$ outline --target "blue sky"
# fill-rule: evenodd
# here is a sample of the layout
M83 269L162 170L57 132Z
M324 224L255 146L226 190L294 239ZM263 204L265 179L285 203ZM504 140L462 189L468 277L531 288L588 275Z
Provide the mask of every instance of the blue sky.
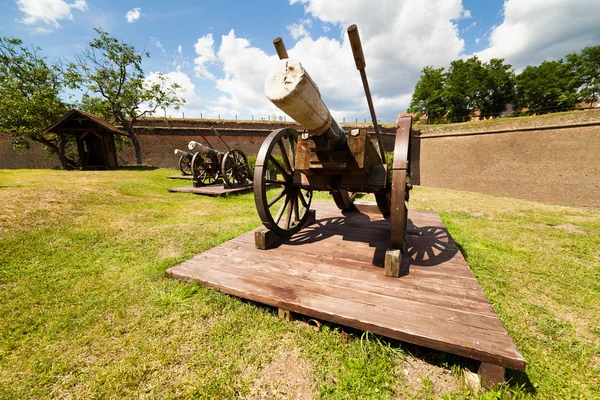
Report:
M491 0L487 1L461 0L304 0L251 2L243 1L171 1L21 0L5 0L0 5L0 35L19 37L29 44L40 46L47 57L69 59L94 37L93 27L100 27L114 36L151 53L151 58L143 63L149 80L159 71L184 87L187 103L180 112L168 111L173 116L206 117L239 118L257 118L282 114L267 101L262 92L266 74L276 58L272 43L273 37L282 36L291 56L300 60L320 87L324 100L332 110L335 118L348 120L369 118L358 75L344 33L348 24L357 23L367 58L367 69L379 118L390 122L407 107L420 71L424 65L445 66L454 59L476 55L485 60L494 57L505 58L518 71L527 65L558 58L589 45L600 44L600 30L596 15L600 15L600 2L596 0L581 0L575 3L565 0Z

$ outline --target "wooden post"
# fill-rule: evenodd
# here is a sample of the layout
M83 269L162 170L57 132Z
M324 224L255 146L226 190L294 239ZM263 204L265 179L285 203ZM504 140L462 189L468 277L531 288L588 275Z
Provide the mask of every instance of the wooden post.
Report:
M255 246L257 249L266 250L277 246L285 242L289 237L284 237L279 235L263 226L259 228L255 231ZM308 213L308 217L304 226L312 225L315 221L316 217L316 212L314 209L310 209L306 212Z
M398 277L408 275L409 271L409 264L407 259L403 261L402 252L398 249L391 249L386 251L384 263L384 272L385 276Z
M286 309L278 308L278 316L280 319L284 319L288 322L291 322L292 318L292 316L291 311Z
M505 368L501 366L482 362L479 368L478 373L481 382L481 386L485 388L489 388L497 385L503 382L505 378Z

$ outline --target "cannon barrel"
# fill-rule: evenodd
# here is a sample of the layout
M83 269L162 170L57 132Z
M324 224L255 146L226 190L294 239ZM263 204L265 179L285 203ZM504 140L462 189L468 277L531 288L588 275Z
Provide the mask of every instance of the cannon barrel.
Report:
M320 136L327 139L335 149L343 149L347 142L347 135L339 125L332 117L329 110L322 100L318 87L299 61L290 59L282 39L278 36L273 42L280 60L269 73L265 82L265 94L272 103L306 129L312 137Z
M347 135L339 125L332 117L329 110L322 100L317 86L299 61L290 58L277 61L277 65L270 71L265 83L265 94L273 104L288 115L308 131L311 137L320 136L327 139L335 149L342 149L346 146Z
M204 145L195 141L190 141L188 145L189 150L194 151L201 154L217 155L221 153Z
M179 149L175 149L174 152L175 155L180 156L187 157L191 156L191 153L183 151Z

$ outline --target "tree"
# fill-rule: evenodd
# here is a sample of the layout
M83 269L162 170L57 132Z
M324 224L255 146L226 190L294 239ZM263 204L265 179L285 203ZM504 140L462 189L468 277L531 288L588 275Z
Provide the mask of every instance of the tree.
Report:
M580 53L571 53L566 56L568 64L575 75L580 90L579 93L582 98L589 101L590 107L597 101L600 96L600 45L583 48Z
M528 108L530 114L536 113L539 114L550 111L547 109L566 108L571 108L577 103L577 94L576 90L578 85L573 73L568 65L560 61L544 61L538 66L528 66L516 77L516 86L518 101L519 104Z
M56 64L48 64L45 59L39 55L40 49L36 47L27 48L20 39L12 38L0 38L0 128L9 134L13 148L20 150L28 149L31 141L38 143L50 154L54 153L58 156L63 168L70 169L76 166L76 161L68 155L72 138L61 135L44 135L42 131L66 112L70 108L61 100L60 95L63 88L63 76L60 66Z
M422 71L420 78L415 87L412 97L408 112L423 114L427 115L427 123L438 121L442 118L446 108L444 102L443 94L444 86L444 68L433 69L433 66L425 66Z
M481 112L480 116L489 115L496 117L500 115L506 108L507 104L514 100L515 76L510 64L505 64L503 59L494 58L483 65L483 77L481 83L481 89L478 95L479 97L477 103Z
M474 110L481 108L480 100L483 89L482 83L484 78L485 72L482 62L475 56L465 60L458 60L452 61L445 77L445 95L448 109L448 113L447 117L452 121L465 121Z
M135 150L137 164L142 164L143 160L140 143L134 128L140 118L152 114L160 108L167 108L172 107L177 109L184 101L176 95L180 85L170 83L165 75L158 74L159 82L150 83L146 81L141 64L144 57L149 57L149 52L137 53L134 46L122 42L100 29L96 28L99 37L91 41L84 52L76 56L76 62L70 64L67 70L71 88L85 88L88 98L93 98L90 93L100 97L108 103L113 119L121 126L131 140Z

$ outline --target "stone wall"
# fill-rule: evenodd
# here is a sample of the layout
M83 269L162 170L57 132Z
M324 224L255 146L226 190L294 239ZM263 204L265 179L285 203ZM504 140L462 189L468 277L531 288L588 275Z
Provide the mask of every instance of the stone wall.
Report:
M600 207L600 125L575 128L513 132L491 134L470 134L462 136L421 136L419 168L420 174L420 184L424 186L446 188L486 193L564 205Z
M412 165L419 171L420 185L479 192L565 205L600 207L600 125L548 129L541 127L537 130L505 132L458 132L453 128L449 134L425 134L415 141L413 149L419 156ZM144 155L145 163L160 167L177 168L177 157L172 153L175 148L186 149L188 141L194 140L206 143L204 139L217 150L226 151L226 147L210 129L214 125L228 145L240 149L249 155L256 154L265 138L272 130L286 126L298 128L292 124L283 122L255 121L167 120L159 118L144 120L138 131ZM53 168L59 165L58 160L46 158L38 145L32 144L32 149L21 154L12 150L6 136L0 135L0 168ZM128 147L119 153L119 165L133 164L135 160L133 149ZM386 127L383 140L386 150L393 151L394 129ZM351 129L353 125L347 124L345 129Z
M11 169L34 168L43 168L47 169L60 167L60 163L57 157L54 156L50 157L45 156L44 152L40 146L36 143L30 143L30 149L22 152L13 150L7 135L0 133L0 169Z

